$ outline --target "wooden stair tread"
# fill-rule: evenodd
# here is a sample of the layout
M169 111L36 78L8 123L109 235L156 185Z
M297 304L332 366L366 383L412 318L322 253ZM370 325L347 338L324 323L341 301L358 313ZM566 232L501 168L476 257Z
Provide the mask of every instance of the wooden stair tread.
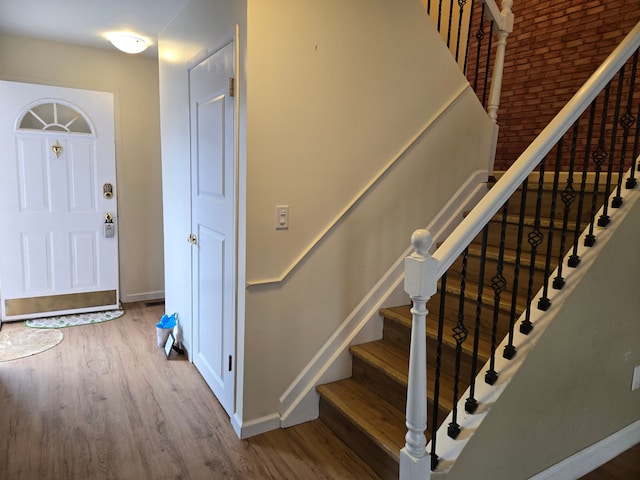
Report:
M406 430L405 421L405 413L400 411L366 387L349 378L340 381L318 386L317 391L322 397L353 422L353 424L381 448L385 453L399 462L399 451L404 447Z
M523 225L527 227L533 227L535 224L535 216L524 215L523 220ZM506 223L512 225L518 225L520 222L520 216L509 214L506 219ZM551 223L549 218L543 217L539 219L539 227L542 229L548 229ZM554 221L554 233L558 233L563 224L562 218L556 218ZM575 221L569 221L567 224L567 231L573 232L576 227ZM502 214L497 214L491 221L500 223L502 220ZM526 234L529 232L525 232L524 241L526 241Z
M515 249L507 248L505 246L503 256L503 263L508 265L516 263L517 253ZM490 260L497 261L499 258L499 247L490 245L487 245L485 253L485 257ZM480 244L472 243L469 247L468 251L469 255L480 258L482 253L482 249ZM520 266L527 268L530 266L530 256L529 252L522 252L520 258ZM537 270L544 271L546 266L545 261L541 260L537 257L534 265ZM553 267L555 270L555 263Z
M379 340L362 344L351 346L349 350L354 355L360 358L372 366L385 372L386 374L405 387L407 386L409 357L408 352L402 349L397 347L390 342Z
M547 171L544 177L542 187L544 191L553 191L553 172ZM573 174L573 179L572 186L577 193L581 188L583 171L575 171ZM528 190L532 193L537 190L539 181L537 176L531 176L529 180L529 185ZM587 176L584 187L585 193L592 193L595 189L595 182ZM499 181L506 172L507 171L494 171L493 174L494 181L487 183L492 187ZM566 185L567 179L561 177L559 180L558 193L562 192ZM614 172L612 174L612 183L617 183L619 174ZM523 188L521 184L516 190L516 192L521 192ZM534 175L538 175L537 170L531 174ZM600 184L600 189L603 187Z
M476 302L478 297L478 284L467 280L464 295L466 300ZM493 308L494 302L493 289L483 286L483 293L481 297L482 303L484 305ZM447 284L446 290L448 294L458 296L461 294L461 290L460 286ZM499 310L506 313L511 312L511 303L500 299L499 306ZM526 310L525 305L516 302L516 314L519 315Z
M406 389L408 382L409 352L395 346L390 342L382 340L351 346L349 351L354 355L360 358L371 366L387 374ZM447 395L448 392L452 392L454 381L453 377L445 372L441 371L440 378L440 387L441 395L439 401L441 407L450 410L453 408L453 401L451 396ZM427 377L429 380L429 390L435 378L435 366L427 363ZM427 397L433 401L433 391L427 391Z
M381 313L385 318L396 322L410 329L412 324L411 305L403 305L401 306L390 307L381 309ZM481 328L479 338L479 350L478 355L479 363L482 364L489 359L491 348L491 333L486 330ZM473 345L473 336L475 332L475 325L466 325L469 331L469 335L467 339L462 345L463 352L471 356ZM427 322L426 330L429 337L436 339L438 334L437 330L438 320L431 322ZM443 327L445 332L451 332L456 324L456 320L444 318ZM452 347L456 347L456 342L451 335L443 335L442 342ZM437 318L437 314L431 312L428 314ZM502 340L499 337L497 344Z
M455 358L456 341L452 334L457 322L462 262L460 257L451 266L445 293L444 318L439 318L441 290L426 304L429 311L426 324L428 399L432 409L436 356L434 346L438 337L438 325L442 320L443 328L439 402L435 416L453 409L454 372L460 372L459 394L463 395L472 370L478 372L490 357L492 341L494 294L491 284L497 270L497 262L502 258L502 273L508 285L501 293L498 309L498 333L496 337L496 348L507 333L513 298L515 302L515 313L518 317L526 310L528 283L532 285L536 293L545 277L547 248L553 247L557 252L566 214L567 235L573 236L576 229L587 226L585 212L577 219L576 202L566 208L560 198L567 180L561 181L554 197L551 182L543 182L543 196L537 197L538 180L530 181L524 207L520 208L520 192L508 203L506 216L501 210L492 217L484 253L489 266L479 261L482 256L482 231L469 246L464 298L464 322L469 334L462 346L462 357ZM351 445L367 444L362 449L373 463L383 458L381 470L383 478L397 478L397 471L384 462L398 461L406 432L404 407L408 378L410 332L412 327L411 304L380 309L385 324L383 339L349 347L354 360L352 378L316 387L321 396L321 414L324 408L327 422L351 440ZM478 331L478 355L477 364L472 360L476 328L476 305L480 281L482 285L480 327ZM532 263L528 237L537 222L543 236ZM516 230L521 221L519 212L523 212L522 244L518 248ZM550 213L556 202L553 237L549 241ZM557 266L559 258L551 257L549 276ZM506 223L505 234L501 237L503 215ZM484 265L484 280L479 280L478 276ZM499 245L503 240L505 249L500 253ZM574 178L574 187L581 183L579 178ZM521 249L516 269L517 248ZM536 221L535 212L541 212L541 217ZM490 180L486 187L493 187Z

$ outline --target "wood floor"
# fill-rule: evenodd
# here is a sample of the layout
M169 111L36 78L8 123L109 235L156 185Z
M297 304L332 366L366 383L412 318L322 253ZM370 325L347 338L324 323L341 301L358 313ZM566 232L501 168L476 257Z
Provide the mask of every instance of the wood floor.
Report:
M155 326L164 309L163 305L150 307L140 304L128 304L126 316L106 323L63 329L65 338L61 344L41 354L0 364L0 479L21 480L112 480L289 479L375 479L379 478L319 420L284 430L275 431L240 441L232 430L228 417L193 366L182 357L165 360L163 351L156 347ZM623 480L640 479L640 444L584 478L588 480ZM25 328L22 322L3 324L3 331Z
M636 480L640 479L640 444L637 444L606 464L584 476L579 480Z
M180 356L168 361L156 344L155 325L164 309L162 305L148 307L141 303L126 305L126 316L105 323L62 329L65 337L62 343L53 349L31 357L0 363L0 479L22 480L175 479L378 479L376 475L319 421L242 440L237 438L225 413L192 364ZM26 328L22 322L2 324L2 330Z

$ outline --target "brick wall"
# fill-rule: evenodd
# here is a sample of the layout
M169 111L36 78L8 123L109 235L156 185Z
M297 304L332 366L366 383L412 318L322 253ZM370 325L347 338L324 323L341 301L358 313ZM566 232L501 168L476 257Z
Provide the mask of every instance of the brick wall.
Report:
M500 129L495 166L495 170L504 170L515 160L619 43L640 19L640 0L577 0L573 1L515 0L513 10L515 17L514 32L508 37L501 103L497 118Z

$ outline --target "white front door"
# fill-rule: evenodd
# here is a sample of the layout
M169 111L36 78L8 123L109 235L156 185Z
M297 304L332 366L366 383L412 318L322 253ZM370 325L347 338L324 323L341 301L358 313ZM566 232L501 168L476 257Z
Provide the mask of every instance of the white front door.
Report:
M192 203L192 223L193 361L229 416L233 413L235 380L235 313L236 279L235 262L236 248L234 106L234 100L230 94L230 85L234 70L233 42L232 42L190 70L191 159Z
M5 149L0 157L0 287L2 319L9 320L84 311L93 311L119 307L118 257L113 98L109 93L0 81L0 144Z

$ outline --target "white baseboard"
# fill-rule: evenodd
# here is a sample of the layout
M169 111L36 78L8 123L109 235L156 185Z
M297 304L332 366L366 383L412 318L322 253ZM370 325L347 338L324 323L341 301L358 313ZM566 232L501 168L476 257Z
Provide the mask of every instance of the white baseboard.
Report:
M160 300L165 298L165 290L160 290L162 291L145 292L129 294L124 295L121 299L121 303L132 303L144 301Z
M318 414L318 398L315 386L348 377L350 373L351 360L347 348L352 344L376 340L382 336L382 324L378 311L385 306L390 306L389 300L394 304L399 304L396 300L403 298L408 302L408 298L403 291L404 267L404 258L411 253L411 246L406 250L335 332L280 398L280 426L287 427L317 418ZM484 185L488 176L487 171L478 171L473 173L427 227L434 237L434 245L445 238L463 218L463 213L471 208L487 191Z
M535 475L529 480L569 480L581 477L594 470L640 442L640 419L615 433L567 458L546 470Z
M264 433L268 431L274 430L280 427L280 416L277 414L273 414L262 417L246 422L242 422L238 415L234 414L231 418L231 424L239 438L243 439Z

